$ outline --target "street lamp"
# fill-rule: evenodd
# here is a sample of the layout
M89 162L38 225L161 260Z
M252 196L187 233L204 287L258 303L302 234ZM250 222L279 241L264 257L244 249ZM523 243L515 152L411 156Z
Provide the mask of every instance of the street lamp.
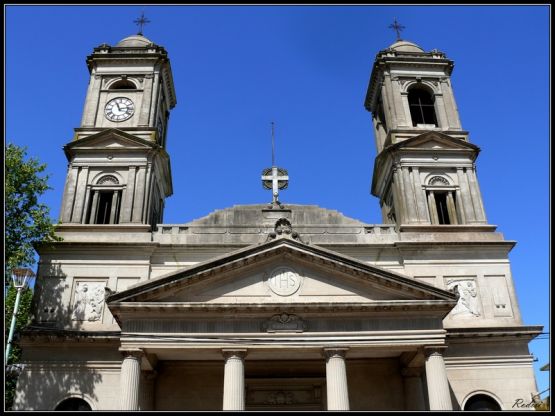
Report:
M17 294L13 311L11 324L6 348L6 364L7 364L11 348L12 340L15 328L16 322L16 318L17 314L22 290L26 287L30 279L35 276L32 270L25 268L19 268L13 269L11 275L14 286L17 290Z

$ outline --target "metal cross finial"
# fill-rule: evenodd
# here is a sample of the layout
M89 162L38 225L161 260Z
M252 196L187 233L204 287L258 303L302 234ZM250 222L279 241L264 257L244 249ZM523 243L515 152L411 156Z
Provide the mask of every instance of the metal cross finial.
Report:
M272 166L275 166L275 146L274 129L274 123L272 120L271 124L272 132Z
M280 168L275 165L275 137L274 130L275 124L272 120L271 124L272 132L272 167L263 170L262 175L262 181L264 189L272 190L272 202L270 205L271 209L275 206L281 207L278 197L279 190L287 188L289 179L287 170Z
M400 25L397 21L395 17L394 19L394 23L388 27L396 31L397 37L397 41L399 41L401 40L400 33L405 27L405 26Z
M133 22L139 26L139 30L138 35L143 35L143 26L151 22L144 16L144 11L143 11L140 18L139 18L135 20Z

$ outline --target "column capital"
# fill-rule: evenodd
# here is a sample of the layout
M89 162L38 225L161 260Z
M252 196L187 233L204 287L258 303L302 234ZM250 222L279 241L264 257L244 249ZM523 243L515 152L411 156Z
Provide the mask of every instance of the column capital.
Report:
M247 349L226 348L225 348L221 350L223 356L226 360L232 357L236 357L242 359L244 359L247 354Z
M127 348L119 347L119 352L123 355L124 359L127 358L134 358L138 359L142 358L145 354L143 350L144 349L136 348Z
M344 359L349 348L347 347L324 347L322 351L323 356L327 359L334 357L339 357Z
M426 358L427 358L433 355L438 355L443 356L444 353L447 348L447 346L443 345L440 345L436 346L425 346L423 349Z

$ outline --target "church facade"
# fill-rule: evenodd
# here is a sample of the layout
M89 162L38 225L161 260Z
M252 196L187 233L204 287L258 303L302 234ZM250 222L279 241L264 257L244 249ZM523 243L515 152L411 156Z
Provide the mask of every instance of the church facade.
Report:
M437 49L427 52L414 43L400 40L376 54L365 103L372 117L377 148L371 193L379 199L384 224L370 225L331 210L309 205L280 204L277 193L287 182L286 172L274 166L263 173L264 185L273 189L274 201L269 204L232 206L184 224L163 224L164 199L173 193L170 157L166 151L166 132L170 112L177 102L167 50L141 35L133 35L112 46L102 43L87 59L90 77L81 125L64 148L69 164L57 234L64 240L40 247L33 322L20 336L24 366L18 380L14 410L466 410L511 409L516 399L529 400L537 391L528 344L543 328L522 324L507 255L516 242L507 240L487 220L475 171L479 148L470 142L460 121L450 80L453 62Z

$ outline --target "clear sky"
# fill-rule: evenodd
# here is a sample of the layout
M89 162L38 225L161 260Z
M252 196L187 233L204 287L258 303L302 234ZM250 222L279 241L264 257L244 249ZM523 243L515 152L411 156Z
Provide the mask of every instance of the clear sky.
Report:
M375 54L395 42L395 34L388 28L395 16L406 28L401 36L428 50L439 49L456 62L452 82L463 127L470 132L470 141L483 149L477 161L478 177L488 220L508 239L519 242L509 256L524 324L544 325L549 332L549 197L550 141L549 94L550 55L548 6L8 6L5 10L6 141L27 146L29 153L47 164L52 190L44 197L54 220L58 219L67 166L62 146L71 140L74 128L79 126L89 76L84 59L101 43L113 44L138 31L133 22L143 10L151 22L144 30L145 36L169 50L178 103L171 114L167 149L172 159L174 195L166 200L164 223L183 223L233 205L270 202L272 196L261 187L260 172L271 165L270 121L276 122L276 163L289 171L290 185L280 196L283 203L312 204L335 210L368 223L381 223L378 200L369 193L373 163L376 154L371 119L363 103ZM536 370L549 361L549 340L531 341L529 350L540 359L535 363L539 392L549 387L548 373Z

